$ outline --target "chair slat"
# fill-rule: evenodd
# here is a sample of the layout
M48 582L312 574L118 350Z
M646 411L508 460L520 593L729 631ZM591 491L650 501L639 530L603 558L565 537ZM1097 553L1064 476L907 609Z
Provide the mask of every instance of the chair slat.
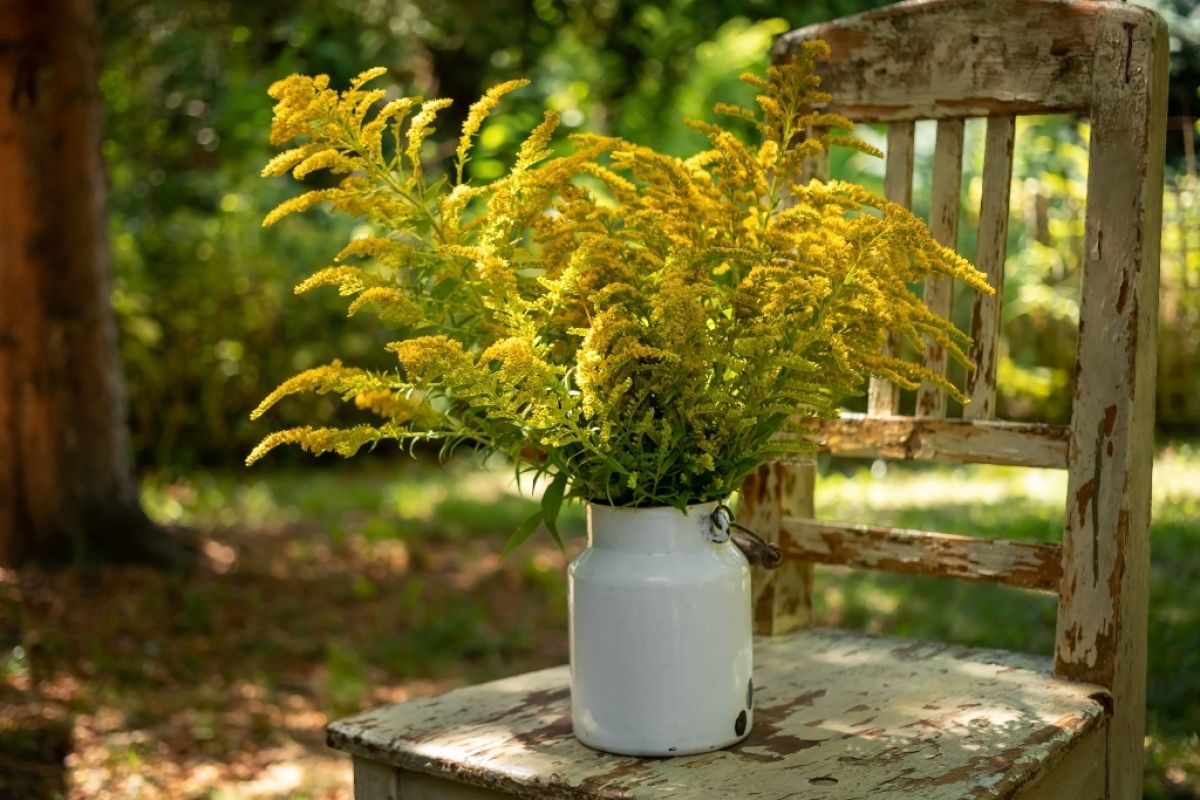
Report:
M907 574L946 577L1052 592L1057 591L1061 575L1060 547L1056 544L989 539L932 532L785 517L782 522L784 534L782 548L786 556L814 562Z
M890 125L888 129L887 150L886 155L887 159L884 186L884 192L887 199L908 208L912 207L915 125L911 122L898 122Z
M815 472L813 467L774 462L762 465L743 481L737 512L738 522L759 533L770 543L779 544L780 521L783 515L810 517L814 514L814 490ZM776 570L753 567L752 586L753 619L756 633L763 635L777 635L807 626L812 622L811 564L800 559L785 560Z
M912 189L915 125L911 122L897 122L889 126L886 156L887 160L884 184L884 192L887 199L908 208L912 207ZM870 382L868 401L869 413L880 417L898 413L900 396L899 387L889 381L873 377ZM890 356L898 356L900 349L900 337L891 331L883 344L883 352Z
M945 119L938 123L934 158L929 229L935 240L951 249L956 247L959 215L963 149L964 119ZM950 278L932 278L925 281L925 302L933 313L944 318L950 317L953 286ZM916 416L939 417L945 416L945 396L943 391L932 384L924 383L917 393ZM940 344L931 341L926 344L925 366L939 375L945 375L947 358L945 350Z
M963 416L969 419L990 419L995 415L997 346L1000 326L1000 311L1007 241L1015 120L1011 115L988 119L976 264L997 292L991 296L976 294L973 303L971 329L972 340L971 357L977 368L968 372L965 393L971 402L964 407Z
M823 421L815 434L808 437L824 452L846 456L872 458L916 459L957 463L983 463L1042 468L1065 469L1068 463L1070 430L1067 426L1038 423L903 417L877 417L843 412L839 419Z
M822 180L828 180L830 175L830 162L829 155L826 151L819 156L806 158L803 163L803 169L801 179L806 181L815 178Z

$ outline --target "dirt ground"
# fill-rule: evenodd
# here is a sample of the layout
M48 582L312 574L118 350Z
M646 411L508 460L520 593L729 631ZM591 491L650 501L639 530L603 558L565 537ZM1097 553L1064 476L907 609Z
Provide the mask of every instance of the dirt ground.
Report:
M404 542L351 537L335 543L327 532L308 524L270 529L224 528L204 535L207 563L192 576L175 576L133 567L0 574L0 644L15 643L0 666L0 796L14 798L351 798L349 759L325 746L323 728L328 720L379 704L425 695L459 684L566 661L565 616L555 585L568 557L552 547L500 563L501 538L473 542L425 541L417 558Z

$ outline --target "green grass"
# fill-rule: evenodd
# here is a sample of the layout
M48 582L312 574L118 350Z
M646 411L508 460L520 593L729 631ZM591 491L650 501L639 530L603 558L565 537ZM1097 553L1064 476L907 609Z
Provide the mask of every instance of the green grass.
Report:
M143 483L143 505L156 521L185 525L203 530L231 526L274 530L301 523L326 529L335 541L363 537L370 541L398 540L415 543L429 537L456 540L507 535L537 508L537 500L520 492L509 470L483 467L464 459L444 464L413 460L340 462L328 458L320 468L280 471L259 469L232 473L196 473L185 480L164 483L151 478ZM563 510L565 529L582 536L584 521L583 509L577 505Z
M154 518L200 530L212 567L184 579L131 568L88 569L56 574L26 573L15 583L0 582L0 603L15 610L16 629L0 622L0 705L15 709L15 734L23 736L20 719L66 720L74 739L69 782L92 797L344 797L349 779L346 760L323 747L323 722L377 704L566 660L565 564L583 542L584 514L578 505L564 510L565 554L541 535L502 560L499 553L511 529L536 508L536 499L518 492L508 471L369 457L352 463L327 462L302 470L194 474L185 480L144 482L144 502ZM1163 448L1156 463L1153 525L1146 797L1200 799L1200 448L1177 444ZM1061 535L1065 474L992 467L947 468L898 464L881 465L823 460L817 498L822 517L992 537L1054 541ZM1055 603L1046 595L962 582L817 568L816 612L822 624L1049 654L1053 648Z
M433 541L463 547L470 542L498 542L534 508L534 500L517 492L508 473L479 469L469 464L361 463L329 470L197 476L186 484L147 485L146 501L159 518L204 527L237 524L264 528L302 524L324 528L335 541L405 541L419 566L421 549ZM1187 443L1164 446L1157 459L1154 488L1149 676L1147 797L1200 797L1200 524L1200 447ZM871 465L824 459L817 497L820 517L973 535L1056 542L1061 534L1066 475L1060 472L984 466L946 468L892 463ZM1049 595L950 580L817 568L816 612L821 623L909 636L1046 653L1053 649L1055 602ZM370 652L361 657L329 653L331 680L343 685L332 693L350 705L363 684L361 663L423 663L420 675L455 661L463 653L501 653L530 642L529 629L475 625L479 608L467 602L422 620L409 644ZM550 596L550 620L563 624L563 570L546 564L543 541L541 559L515 554L526 587ZM563 526L572 551L584 533L582 508L569 508ZM420 584L412 584L399 612L421 618ZM354 596L369 596L381 589L362 576L349 578Z
M1152 518L1147 730L1148 760L1146 798L1200 797L1200 473L1200 450L1194 444L1164 447L1156 461ZM825 475L817 492L818 516L971 535L1054 542L1060 540L1067 475L1061 472L983 466L948 469L892 468L878 479L865 467ZM1045 653L1053 650L1056 606L1054 598L1031 592L955 581L818 568L815 592L816 612L823 622L911 636Z

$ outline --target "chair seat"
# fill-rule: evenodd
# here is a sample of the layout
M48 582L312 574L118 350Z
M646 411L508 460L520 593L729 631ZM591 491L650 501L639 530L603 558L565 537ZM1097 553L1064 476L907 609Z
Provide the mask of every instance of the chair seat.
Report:
M452 691L440 696L377 709L329 725L329 745L368 760L520 797L539 798L824 798L1010 798L1058 760L1087 734L1107 724L1107 695L1102 688L1051 678L1049 660L1025 655L811 628L798 634L756 639L754 681L756 693L752 733L742 743L722 751L668 759L624 757L599 753L575 741L571 730L568 668L559 667Z

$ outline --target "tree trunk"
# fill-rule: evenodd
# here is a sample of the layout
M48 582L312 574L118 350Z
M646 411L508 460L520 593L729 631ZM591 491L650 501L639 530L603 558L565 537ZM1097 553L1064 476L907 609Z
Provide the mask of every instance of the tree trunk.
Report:
M182 564L185 552L170 535L154 526L140 509L127 432L125 397L112 310L106 230L104 169L100 151L100 102L97 81L97 21L93 0L4 0L0 5L0 566L32 561L63 561L86 557Z

